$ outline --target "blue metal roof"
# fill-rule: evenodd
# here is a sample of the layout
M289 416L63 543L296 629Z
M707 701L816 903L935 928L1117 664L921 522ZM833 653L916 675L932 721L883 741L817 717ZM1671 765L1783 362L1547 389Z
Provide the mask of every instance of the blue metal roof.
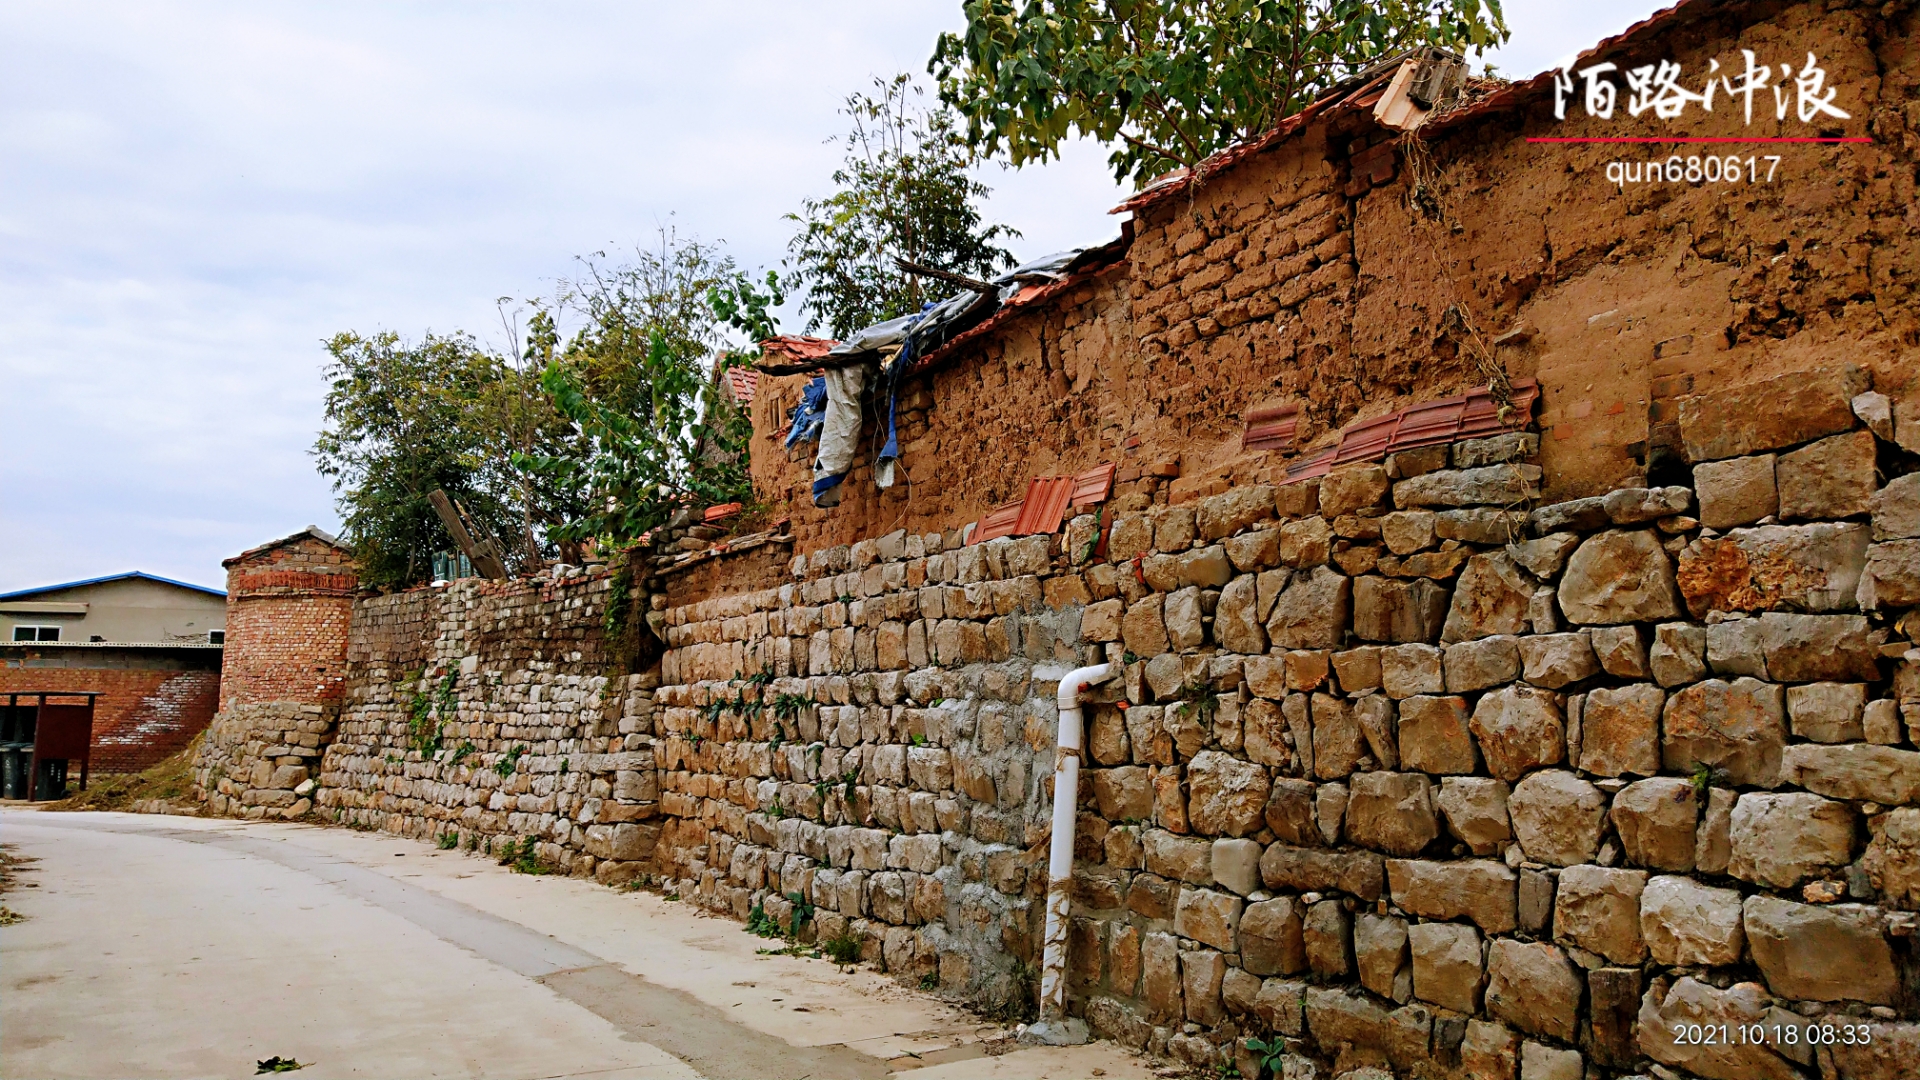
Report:
M188 589L225 598L225 590L166 578L138 571L134 571L58 584L0 593L0 601L23 598L29 596L79 587L128 579L141 579Z

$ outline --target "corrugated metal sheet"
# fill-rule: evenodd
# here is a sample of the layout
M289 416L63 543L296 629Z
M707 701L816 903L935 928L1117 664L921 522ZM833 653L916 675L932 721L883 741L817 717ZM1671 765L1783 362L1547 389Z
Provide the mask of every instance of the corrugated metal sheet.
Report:
M1070 501L1074 485L1072 477L1037 477L1030 481L1022 507L1013 531L1013 535L1051 534L1059 530Z
M978 522L968 544L977 544L993 539L1013 535L1023 508L1023 502L1014 502L999 507L985 515Z
M1075 508L1097 505L1107 500L1111 493L1116 467L1114 463L1103 463L1073 477L1071 505Z
M1298 427L1299 413L1298 403L1260 408L1249 411L1244 418L1246 426L1242 443L1242 450L1283 450L1292 448Z

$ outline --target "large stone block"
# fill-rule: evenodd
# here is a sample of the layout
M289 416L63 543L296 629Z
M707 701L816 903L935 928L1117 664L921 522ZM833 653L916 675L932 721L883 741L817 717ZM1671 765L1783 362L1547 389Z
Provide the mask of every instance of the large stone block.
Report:
M1303 938L1304 907L1296 897L1283 897L1247 905L1240 919L1238 930L1244 969L1256 976L1297 974L1308 968Z
M1207 889L1183 888L1179 893L1174 916L1174 929L1176 934L1230 953L1239 951L1237 932L1244 902L1234 894Z
M1179 939L1172 934L1160 933L1147 933L1142 944L1143 996L1150 1012L1157 1019L1176 1019L1184 1016L1179 968Z
M1376 994L1403 1003L1411 999L1411 970L1408 960L1408 929L1406 921L1397 917L1361 912L1353 920L1353 946L1357 977L1364 988Z
M1920 809L1901 807L1893 810L1874 825L1874 833L1860 864L1883 903L1893 907L1911 910L1920 907Z
M1337 890L1368 900L1378 899L1384 887L1385 870L1381 856L1368 852L1337 852L1317 850L1276 842L1268 847L1261 859L1260 867L1263 881L1269 889L1299 892Z
M1275 516L1274 492L1270 485L1256 485L1236 488L1201 500L1196 515L1196 526L1202 540L1211 541L1236 534L1260 522L1270 520Z
M1516 635L1524 632L1527 626L1528 605L1537 583L1516 565L1503 550L1474 556L1469 559L1455 586L1440 640L1449 643L1496 635Z
M1592 628L1588 635L1592 649L1601 668L1607 674L1626 679L1644 679L1650 676L1646 643L1642 627L1629 625L1625 626Z
M1871 498L1869 508L1872 518L1872 537L1877 541L1920 537L1920 472L1914 472L1891 480Z
M1540 770L1525 777L1514 787L1507 803L1515 835L1524 853L1533 860L1565 867L1592 860L1598 851L1608 807L1606 796L1574 773L1563 770Z
M1263 819L1278 838L1288 844L1302 846L1319 846L1322 841L1315 821L1314 808L1316 786L1309 780L1277 778L1273 781Z
M1253 840L1241 838L1228 838L1213 841L1211 857L1211 872L1214 883L1244 897L1259 889L1261 885L1258 869L1258 861L1263 851L1263 846Z
M1317 975L1329 978L1349 977L1354 969L1351 917L1339 900L1327 899L1309 905L1303 924L1303 940L1310 969Z
M1857 741L1864 738L1863 716L1869 687L1862 683L1821 682L1787 687L1786 702L1792 732L1796 736L1820 743L1837 743Z
M1530 519L1529 513L1521 510L1462 509L1436 512L1434 524L1436 536L1443 540L1455 540L1464 543L1487 545L1503 545L1525 539Z
M1206 636L1199 587L1190 586L1168 593L1164 598L1163 621L1172 650L1178 652L1191 652L1206 642Z
M1566 560L1578 546L1581 538L1578 534L1570 532L1557 532L1523 543L1509 543L1505 550L1518 566L1545 582L1557 577L1564 567Z
M1540 435L1532 432L1506 432L1495 436L1461 441L1451 445L1451 456L1454 467L1466 469L1530 460L1536 457L1539 451Z
M1698 464L1693 469L1694 484L1699 498L1699 518L1703 525L1715 529L1725 529L1749 524L1779 513L1779 503L1775 473L1776 456L1768 454Z
M1645 871L1608 868L1584 863L1561 870L1555 896L1554 927L1555 939L1603 956L1617 964L1638 964L1647 952L1640 928L1641 897L1649 876Z
M1745 617L1718 622L1705 628L1707 664L1714 674L1721 676L1749 676L1761 679L1767 678L1764 650L1762 646L1759 620Z
M1780 516L1784 519L1844 518L1868 513L1875 489L1877 447L1874 435L1863 429L1823 439L1780 457L1776 469L1780 503Z
M1217 599L1214 614L1214 636L1221 648L1229 652L1251 654L1263 653L1267 648L1267 639L1258 603L1256 575L1244 574L1229 582Z
M1648 530L1614 531L1598 533L1584 541L1570 559L1557 589L1560 606L1567 619L1575 624L1604 625L1652 621L1676 617L1680 614L1672 564L1658 537Z
M1615 795L1609 813L1627 860L1636 865L1662 870L1684 872L1694 870L1700 794L1689 781L1675 777L1655 777L1630 784Z
M1316 693L1311 696L1313 774L1323 779L1339 779L1352 773L1366 753L1364 733L1354 714L1351 701L1328 694Z
M1412 972L1412 989L1414 997L1440 1007L1468 1015L1476 1014L1480 1008L1480 996L1485 984L1481 935L1473 926L1444 922L1430 922L1413 925L1407 930Z
M1856 594L1857 603L1862 610L1871 611L1920 605L1920 540L1904 539L1873 544L1869 547L1866 562Z
M1451 835L1465 844L1478 856L1499 854L1513 837L1507 803L1510 792L1508 786L1500 780L1470 776L1449 776L1443 780L1435 801Z
M1380 520L1382 540L1391 554L1406 556L1433 546L1435 540L1435 515L1432 511L1410 510L1386 514Z
M1359 464L1334 470L1322 478L1319 490L1319 515L1330 521L1342 515L1373 507L1384 502L1391 484L1383 467L1370 464Z
M1519 684L1484 694L1476 706L1469 724L1491 773L1511 783L1531 769L1560 762L1565 752L1564 722L1556 694Z
M1297 572L1277 598L1266 627L1271 646L1286 649L1324 649L1341 647L1345 638L1351 595L1351 580L1327 567L1319 566Z
M1525 639L1502 635L1460 642L1446 647L1443 661L1448 691L1455 694L1476 691L1514 681L1520 675L1521 665L1519 643Z
M1380 653L1382 688L1390 698L1403 699L1418 695L1441 694L1445 692L1442 649L1426 644L1407 644L1382 649Z
M1470 919L1491 935L1509 933L1518 925L1516 874L1502 863L1488 858L1447 862L1393 859L1385 861L1392 902L1404 911L1426 919L1443 920Z
M1777 682L1805 682L1827 680L1879 680L1878 653L1886 632L1874 630L1865 617L1854 615L1803 615L1769 611L1760 617L1760 637L1769 676Z
M1600 663L1588 634L1584 632L1541 634L1520 638L1518 642L1523 668L1523 676L1529 683L1551 689L1558 689L1600 674Z
M1449 608L1450 592L1444 585L1426 578L1406 580L1370 575L1353 579L1353 628L1355 636L1361 640L1388 643L1431 642L1439 638Z
M1756 894L1743 901L1743 926L1753 959L1774 994L1790 999L1820 1001L1861 1001L1873 1004L1892 1004L1899 994L1899 979L1880 911L1867 905L1848 904L1823 907L1796 903Z
M1256 763L1278 769L1289 769L1295 761L1294 754L1286 740L1286 720L1280 705L1264 698L1255 698L1241 708L1243 739L1242 748L1247 757Z
M1545 943L1524 943L1509 939L1497 939L1488 950L1486 1005L1487 1013L1521 1030L1567 1042L1578 1041L1577 1022L1584 982L1558 947Z
M1171 646L1163 618L1163 597L1156 593L1131 604L1122 621L1122 637L1127 650L1141 657L1151 657L1168 651Z
M1465 699L1457 696L1421 696L1405 698L1399 705L1398 750L1401 766L1407 769L1436 774L1472 774L1477 770L1478 758L1468 726L1468 714Z
M1190 827L1201 835L1245 836L1260 829L1268 796L1268 776L1266 768L1214 750L1204 750L1194 755L1188 767L1188 811Z
M1393 487L1394 502L1399 509L1425 507L1510 506L1526 502L1538 497L1541 471L1537 466L1521 464L1503 464L1469 469L1435 471L1397 482Z
M1633 774L1648 776L1658 773L1660 766L1659 723L1666 696L1660 688L1647 684L1636 684L1623 687L1596 689L1587 694L1581 716L1581 727L1579 768L1583 771L1606 776Z
M1691 1039L1682 1035L1696 1028L1735 1031L1772 1021L1767 995L1757 983L1741 982L1723 991L1690 976L1683 976L1665 988L1658 982L1644 995L1638 1016L1638 1043L1640 1051L1660 1062L1712 1080L1803 1080L1803 1074L1764 1041Z
M1855 827L1853 810L1847 805L1804 792L1774 794L1747 793L1740 796L1733 810L1730 826L1731 851L1728 872L1733 876L1777 889L1789 889L1830 867L1845 865L1851 859Z
M1730 683L1716 678L1689 686L1670 696L1664 709L1662 760L1665 770L1688 774L1701 764L1724 769L1734 785L1772 788L1780 782L1781 763L1787 735L1782 687L1750 678L1739 678Z
M1657 684L1669 688L1695 682L1705 676L1707 669L1705 658L1706 628L1682 623L1666 623L1655 628L1654 643L1649 651L1648 664L1650 673Z
M1820 613L1853 610L1868 554L1869 529L1858 522L1823 522L1804 525L1775 525L1733 530L1723 537L1697 539L1681 551L1675 579L1691 613L1698 619L1713 611L1736 612L1787 609Z
M1845 364L1810 371L1791 373L1752 384L1682 398L1678 403L1681 437L1688 459L1699 463L1792 446L1853 429L1856 422L1850 401L1871 386L1870 377L1857 365Z
M1331 526L1324 518L1316 516L1284 522L1279 531L1279 560L1288 567L1303 568L1324 564L1330 556L1333 537Z
M1416 854L1438 835L1439 829L1433 805L1432 782L1422 773L1370 772L1354 775L1351 784L1351 793L1345 816L1346 834L1350 842L1393 855L1406 856Z
M1684 876L1664 875L1649 879L1640 898L1640 931L1655 962L1672 966L1722 966L1740 963L1744 945L1741 895L1736 889L1709 887Z
M1796 744L1784 749L1779 779L1831 798L1897 805L1920 804L1920 753L1887 746L1857 743L1837 745Z

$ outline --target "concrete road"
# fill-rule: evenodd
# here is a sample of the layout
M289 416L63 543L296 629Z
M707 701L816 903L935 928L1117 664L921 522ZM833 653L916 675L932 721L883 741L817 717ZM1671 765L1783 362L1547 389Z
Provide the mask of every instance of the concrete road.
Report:
M758 955L765 942L678 903L570 879L516 875L485 859L381 835L303 826L112 814L63 814L0 810L0 843L37 861L22 877L38 885L7 894L6 904L27 920L0 930L0 1077L235 1077L253 1075L255 1061L277 1055L307 1063L304 1077L592 1077L596 1078L879 1077L911 1070L915 1080L1098 1076L1135 1080L1154 1076L1145 1063L1106 1043L1074 1048L1015 1048L1005 1030L864 969L844 973L825 960Z

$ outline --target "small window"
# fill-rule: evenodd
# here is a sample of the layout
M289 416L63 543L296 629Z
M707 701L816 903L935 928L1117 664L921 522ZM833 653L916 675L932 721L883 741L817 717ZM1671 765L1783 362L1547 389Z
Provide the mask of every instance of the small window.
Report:
M15 625L13 629L13 642L32 642L37 641L48 642L60 640L60 626L43 626Z
M221 645L224 644L224 630L211 630L207 632L207 639L209 644Z

